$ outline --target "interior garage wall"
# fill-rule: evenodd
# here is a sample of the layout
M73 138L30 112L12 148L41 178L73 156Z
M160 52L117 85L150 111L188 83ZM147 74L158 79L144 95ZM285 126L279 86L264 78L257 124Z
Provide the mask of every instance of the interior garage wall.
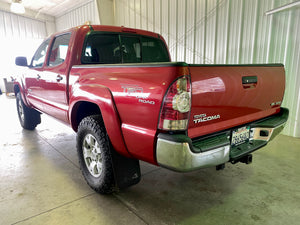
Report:
M24 38L43 39L47 36L46 25L46 23L38 20L36 20L18 15L3 11L0 10L0 37L15 38Z
M189 63L208 64L275 63L284 63L286 71L286 91L283 106L290 108L290 118L283 133L291 136L300 137L300 63L300 28L299 24L300 18L300 7L296 7L267 16L264 12L292 2L291 0L196 0L115 0L115 25L121 25L153 31L161 34L167 41L173 61L185 61Z
M86 24L84 23L88 21L92 24L100 24L98 11L97 6L97 4L95 0L90 1L88 1L82 5L74 9L72 9L68 11L62 15L56 17L56 30L59 31L67 29L72 27L81 25Z

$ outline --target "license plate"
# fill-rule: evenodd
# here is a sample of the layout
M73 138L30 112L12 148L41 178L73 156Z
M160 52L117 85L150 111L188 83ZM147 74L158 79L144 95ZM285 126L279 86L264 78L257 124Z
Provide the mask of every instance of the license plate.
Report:
M245 127L247 126L243 127L242 127L232 131L232 135L231 144L232 146L236 146L246 142L249 141L250 133L250 128L249 126Z

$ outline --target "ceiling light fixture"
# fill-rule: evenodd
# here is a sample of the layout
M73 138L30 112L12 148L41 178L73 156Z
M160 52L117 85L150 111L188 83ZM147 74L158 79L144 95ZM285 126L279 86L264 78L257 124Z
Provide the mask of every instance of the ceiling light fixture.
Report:
M12 0L12 2L10 8L11 12L19 14L23 14L25 13L25 9L22 3L22 0Z

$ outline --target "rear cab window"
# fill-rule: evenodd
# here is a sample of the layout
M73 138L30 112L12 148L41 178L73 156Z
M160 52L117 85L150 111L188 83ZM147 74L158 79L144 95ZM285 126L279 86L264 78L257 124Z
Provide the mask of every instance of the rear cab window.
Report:
M106 64L129 63L135 63L158 62L170 62L168 51L164 43L161 39L146 36L126 34L97 32L94 32L87 35L83 48L81 60L82 64Z

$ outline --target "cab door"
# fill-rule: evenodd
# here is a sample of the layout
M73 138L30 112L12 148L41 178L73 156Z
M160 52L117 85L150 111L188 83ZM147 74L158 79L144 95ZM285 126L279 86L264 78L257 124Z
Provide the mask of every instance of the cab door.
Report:
M69 72L69 65L66 60L68 53L68 49L71 33L67 33L54 37L49 52L48 59L45 66L45 70L43 74L43 82L41 82L41 90L43 94L44 111L48 114L64 122L68 122L68 118L67 113L68 109L67 90L67 75Z
M43 95L41 88L43 82L42 75L43 77L44 66L48 48L50 41L50 39L48 39L43 42L39 47L35 53L32 59L31 64L26 72L26 75L24 79L27 92L26 91L27 98L30 104L34 105L33 106L41 111L43 111L43 104L41 100L41 96Z

